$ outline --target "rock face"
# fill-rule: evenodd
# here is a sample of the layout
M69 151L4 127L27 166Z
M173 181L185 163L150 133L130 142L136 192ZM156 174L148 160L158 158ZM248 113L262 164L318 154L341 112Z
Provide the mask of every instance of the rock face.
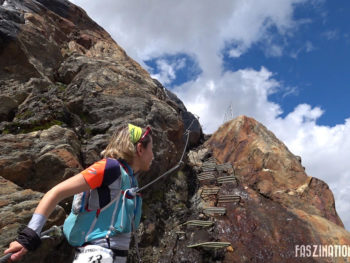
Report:
M175 102L166 93L160 83L150 78L149 74L133 60L127 56L124 50L117 45L105 31L89 18L83 10L67 1L63 0L45 1L19 1L1 1L0 18L3 25L0 30L1 39L0 46L0 85L1 89L0 130L4 134L27 134L34 131L43 130L55 125L71 130L77 138L78 149L68 143L65 151L56 149L45 156L39 154L44 144L32 150L33 143L28 142L28 146L24 152L29 153L23 158L18 160L18 154L11 150L10 155L17 157L11 160L20 161L27 172L22 177L37 178L36 171L43 169L56 154L60 156L56 161L56 168L60 169L67 158L69 154L80 163L80 166L85 167L97 160L101 151L106 145L109 137L120 123L131 122L139 126L152 125L156 138L156 164L153 171L162 172L176 163L183 145L184 120L181 116L188 116L186 109ZM192 143L197 144L202 133L198 121L191 115L189 119L195 121L197 137ZM63 168L82 168L77 164L71 163ZM6 178L19 176L6 172ZM7 140L17 140L17 137L8 137ZM11 161L6 157L5 167ZM20 137L26 141L29 135ZM161 158L163 163L157 166ZM68 176L63 174L60 178Z
M168 216L164 228L164 234L158 244L159 248L147 253L146 262L346 262L346 257L328 258L296 257L296 246L309 245L350 245L350 233L345 230L335 210L333 195L326 184L318 179L307 176L300 162L300 157L293 155L286 146L261 124L253 119L241 116L223 125L201 146L189 152L187 166L183 171L172 178L173 188L168 192L164 206L168 209ZM181 191L181 196L175 195Z
M177 97L155 80L120 48L105 31L89 18L83 10L65 0L0 0L0 240L0 253L15 239L18 228L28 222L41 196L54 185L71 176L98 160L112 133L120 124L129 122L142 126L149 124L153 127L155 160L150 172L141 176L139 182L143 185L175 165L181 156L184 144L184 130L191 126L190 144L192 148L182 169L155 184L143 193L144 201L142 222L139 230L140 242L139 246L143 262L303 262L294 258L294 245L313 244L349 244L350 238L335 210L333 195L324 182L306 175L299 158L295 156L270 132L260 124L248 117L241 117L224 125L202 146L204 138L200 124ZM29 254L25 262L69 262L72 258L72 250L60 235L46 241L39 251ZM51 217L47 226L62 223L69 206L69 200L64 200ZM136 262L136 251L132 248L129 254L129 262ZM309 258L304 262L324 261Z
M0 161L0 174L5 178L23 187L34 189L38 191L45 192L61 181L77 173L83 169L80 163L80 142L74 131L55 125L46 130L32 132L25 134L7 134L0 137L0 149L2 153Z
M105 145L108 137L119 124L130 121L141 126L148 124L153 125L155 134L160 138L158 148L164 158L168 160L168 165L158 168L162 171L175 162L173 156L181 149L184 126L180 113L185 110L172 101L166 94L163 87L157 82L150 78L149 74L134 61L127 56L124 50L117 45L106 32L89 18L84 11L67 1L62 0L50 1L2 1L0 16L2 23L7 26L1 27L0 55L1 59L0 72L1 100L6 102L0 112L2 122L0 128L2 132L14 134L42 130L58 124L75 132L82 143L82 162L84 166L90 164L98 158L99 153Z
M239 183L238 192L242 199L239 206L232 207L220 223L221 229L230 229L230 232L222 231L221 239L230 241L237 251L225 257L225 262L242 262L246 261L263 262L295 262L294 253L294 245L311 244L332 244L337 245L350 243L350 233L344 230L343 225L336 212L333 195L326 184L321 180L307 176L298 158L291 153L275 136L262 125L252 119L242 116L220 127L218 131L206 142L207 146L219 163L231 163ZM318 262L327 262L327 260L317 259L313 259ZM336 260L338 262L346 262L345 258Z
M180 157L184 145L183 136L188 121L194 120L197 136L192 141L193 145L198 144L202 134L198 121L188 113L185 107L166 94L165 88L125 53L107 32L90 19L82 9L65 0L0 0L0 150L0 176L25 189L33 191L45 192L59 182L75 174L100 159L100 153L106 146L110 136L120 124L129 122L140 126L151 125L156 139L154 147L155 161L151 171L138 179L141 185L175 165ZM14 224L6 239L2 239L0 247L7 247L5 243L15 238L16 227L23 223L28 223L29 217L13 217ZM5 217L0 217L1 231L9 223ZM145 200L152 199L152 190L144 194ZM32 194L24 196L29 200L35 199ZM1 206L0 213L8 208Z
M298 156L294 156L285 145L261 124L250 118L241 116L221 126L204 144L188 153L187 167L170 179L173 186L164 196L163 211L156 227L149 225L141 230L143 239L141 244L154 244L144 249L144 262L293 262L349 262L346 257L327 258L309 257L296 257L296 246L311 245L350 245L350 233L344 229L343 225L336 212L333 195L326 184L319 179L307 176ZM162 236L154 228L164 228ZM143 223L147 224L147 218Z
M214 157L220 162L229 162L233 164L235 168L235 173L241 183L247 186L265 198L279 203L284 206L294 209L298 209L327 219L335 224L344 227L335 210L333 195L326 184L318 179L307 176L301 164L299 159L290 152L283 143L278 140L275 136L262 125L252 119L243 116L238 118L234 121L222 126L211 138L207 143L209 149L212 149Z

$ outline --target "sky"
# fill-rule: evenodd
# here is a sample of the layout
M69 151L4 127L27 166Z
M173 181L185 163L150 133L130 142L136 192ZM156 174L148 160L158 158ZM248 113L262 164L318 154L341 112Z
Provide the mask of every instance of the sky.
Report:
M97 1L73 0L72 2L83 8L93 20L103 27L126 52L146 69L168 89L174 92L184 103L188 110L198 116L205 133L211 134L228 119L242 115L251 117L262 123L284 142L293 154L301 156L308 175L319 178L327 183L335 196L337 211L347 230L350 230L350 111L348 104L350 97L350 15L350 1L344 0L335 1L327 0L222 0L218 1L206 0L151 0L145 1L127 0L101 0Z

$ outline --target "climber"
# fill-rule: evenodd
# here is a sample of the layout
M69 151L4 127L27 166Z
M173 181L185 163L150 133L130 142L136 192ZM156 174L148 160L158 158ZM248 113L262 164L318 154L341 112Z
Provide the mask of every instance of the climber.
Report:
M40 233L46 221L58 203L68 197L74 195L71 213L65 221L63 228L64 233L69 243L77 248L73 263L92 262L126 262L132 231L136 230L140 220L141 212L141 198L137 190L138 185L134 174L143 171L149 170L154 157L152 149L152 132L150 126L143 130L139 127L129 124L116 130L105 150L101 153L104 158L78 174L58 184L45 194L36 209L28 225L18 236L17 240L11 243L5 254L12 253L10 261L18 261L29 250L35 250L40 244Z

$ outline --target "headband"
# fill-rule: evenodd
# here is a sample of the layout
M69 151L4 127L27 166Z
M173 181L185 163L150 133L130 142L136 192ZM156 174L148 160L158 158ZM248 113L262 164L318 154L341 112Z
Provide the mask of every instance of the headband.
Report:
M128 124L129 129L130 139L133 144L137 143L140 139L142 135L142 129L140 127L130 124Z

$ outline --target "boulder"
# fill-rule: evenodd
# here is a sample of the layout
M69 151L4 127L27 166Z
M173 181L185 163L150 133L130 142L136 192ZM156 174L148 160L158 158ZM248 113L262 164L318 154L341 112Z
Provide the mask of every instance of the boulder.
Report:
M0 96L0 122L3 121L11 121L15 115L15 110L16 110L18 105L16 101L9 97L5 96Z
M197 146L201 143L203 142L204 135L202 129L201 125L199 121L199 118L197 117L187 110L185 106L181 100L174 93L169 90L165 89L157 80L154 80L158 86L162 87L165 91L167 96L167 103L172 106L180 113L186 129L190 131L189 145L192 147Z
M307 176L297 156L293 155L283 143L275 137L275 135L264 126L253 119L244 116L240 116L233 121L227 123L219 128L217 132L208 140L207 144L209 149L213 150L213 156L220 162L229 162L233 164L235 169L235 174L242 184L247 186L260 195L268 199L287 207L301 209L325 218L342 227L343 225L335 210L333 195L328 186L321 180Z
M316 178L308 176L301 165L299 158L291 153L286 146L261 124L251 118L240 116L220 127L205 144L219 163L231 163L234 168L234 173L239 182L237 193L243 198L239 206L231 207L226 215L218 224L220 239L230 241L235 251L234 253L228 253L223 262L241 262L248 261L271 262L295 262L295 246L300 245L316 244L339 245L347 245L350 241L350 233L346 231L335 209L335 204L333 195L326 183ZM327 259L313 259L318 262L327 262ZM339 258L336 262L346 262L346 258Z
M55 125L46 130L33 132L25 134L9 134L0 136L0 148L2 153L0 157L0 176L13 182L24 188L29 188L37 191L46 192L58 183L82 170L80 159L80 142L75 133L68 129L62 128L59 126Z

